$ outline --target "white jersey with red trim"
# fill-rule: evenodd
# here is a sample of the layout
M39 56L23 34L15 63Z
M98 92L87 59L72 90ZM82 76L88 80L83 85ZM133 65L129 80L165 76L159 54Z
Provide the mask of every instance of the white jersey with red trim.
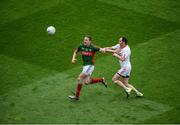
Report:
M126 66L131 67L130 59L131 51L128 45L126 45L123 49L118 43L117 45L110 47L117 50L117 54L121 56L123 58L122 62L121 60L119 60L121 68L122 67L128 67Z
M111 47L111 48L116 50L116 49L120 48L120 44L117 44Z

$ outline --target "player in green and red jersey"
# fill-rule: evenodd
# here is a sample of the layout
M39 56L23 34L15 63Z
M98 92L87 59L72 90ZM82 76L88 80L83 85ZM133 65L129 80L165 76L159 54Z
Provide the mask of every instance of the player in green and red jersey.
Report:
M103 48L98 48L92 45L91 43L92 39L91 36L85 36L84 39L84 41L82 45L81 45L77 48L75 50L73 54L72 61L73 65L76 61L76 56L78 52L81 52L82 56L83 64L83 69L79 76L78 77L78 82L77 86L76 91L73 95L69 95L69 98L75 100L79 100L81 90L83 83L86 85L98 83L101 83L107 87L107 82L106 84L104 76L103 78L90 78L91 75L94 69L94 57L95 53L99 51L101 52L105 52L105 49Z

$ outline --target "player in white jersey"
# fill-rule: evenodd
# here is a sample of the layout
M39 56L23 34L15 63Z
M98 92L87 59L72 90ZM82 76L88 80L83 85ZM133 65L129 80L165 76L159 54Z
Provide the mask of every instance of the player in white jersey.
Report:
M132 89L136 94L136 96L141 97L144 95L135 88L135 87L128 83L129 78L130 76L131 70L131 66L130 59L131 51L128 45L127 44L128 41L127 40L125 37L121 37L119 40L119 44L116 45L111 47L106 47L106 52L112 52L114 57L115 57L119 60L120 66L121 67L113 77L112 80L113 82L122 87L123 87L127 95L128 98Z

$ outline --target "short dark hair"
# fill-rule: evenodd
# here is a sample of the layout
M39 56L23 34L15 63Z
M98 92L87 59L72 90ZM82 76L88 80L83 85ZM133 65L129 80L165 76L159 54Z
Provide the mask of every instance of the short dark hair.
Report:
M89 38L90 41L92 41L92 37L89 35L84 36L88 38Z
M121 36L123 43L124 41L126 45L128 42L127 38L123 36L122 38Z

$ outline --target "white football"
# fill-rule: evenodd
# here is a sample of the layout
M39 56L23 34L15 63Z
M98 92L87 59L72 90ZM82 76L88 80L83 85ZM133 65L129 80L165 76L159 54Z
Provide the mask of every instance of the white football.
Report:
M50 35L55 34L56 30L54 26L49 26L47 29L48 34L52 34Z

